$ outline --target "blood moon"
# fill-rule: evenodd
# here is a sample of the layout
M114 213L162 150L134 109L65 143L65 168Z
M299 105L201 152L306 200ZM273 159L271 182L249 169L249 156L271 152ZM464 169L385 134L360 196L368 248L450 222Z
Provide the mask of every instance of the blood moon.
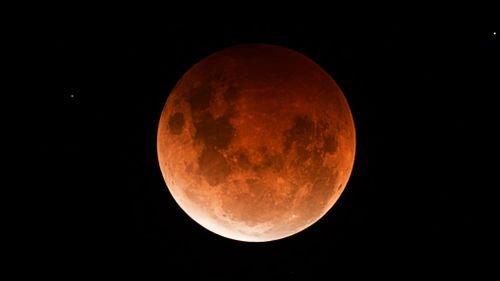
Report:
M270 45L250 44L231 47L215 53L203 59L182 76L170 94L161 114L157 138L157 149L160 167L165 181L174 199L189 216L205 228L219 235L236 240L256 242L275 240L290 236L305 229L321 218L334 204L344 189L353 167L355 151L355 128L349 106L341 90L330 76L318 65L300 53L286 48Z

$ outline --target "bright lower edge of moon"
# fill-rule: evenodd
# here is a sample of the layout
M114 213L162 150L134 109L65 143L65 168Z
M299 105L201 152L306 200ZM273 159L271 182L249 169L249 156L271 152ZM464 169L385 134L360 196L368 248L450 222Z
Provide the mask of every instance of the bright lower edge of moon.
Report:
M259 44L248 44L226 48L203 59L186 72L172 90L163 109L158 127L157 150L160 168L168 189L177 203L185 213L200 225L214 233L230 239L251 242L271 241L291 236L311 226L330 210L345 188L353 168L356 142L354 123L348 103L338 85L319 65L298 52L278 46Z

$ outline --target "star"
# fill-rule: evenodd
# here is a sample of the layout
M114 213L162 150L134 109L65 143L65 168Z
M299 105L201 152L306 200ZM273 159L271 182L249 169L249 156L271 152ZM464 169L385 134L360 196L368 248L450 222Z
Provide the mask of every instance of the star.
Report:
M71 100L72 101L76 101L78 98L80 93L80 89L76 88L68 88L63 90L66 92L64 93L65 99Z

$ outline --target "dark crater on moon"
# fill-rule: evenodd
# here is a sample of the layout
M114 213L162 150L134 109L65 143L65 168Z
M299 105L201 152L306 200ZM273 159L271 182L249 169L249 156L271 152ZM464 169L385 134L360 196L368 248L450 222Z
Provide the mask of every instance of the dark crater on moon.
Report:
M177 135L181 133L184 127L185 119L184 121L184 116L182 113L178 112L177 112L170 117L168 123L170 135L171 134Z
M194 137L195 140L203 142L207 148L218 149L224 149L228 147L233 137L235 130L229 122L230 116L227 114L215 119L212 116L209 112L204 112L198 120L194 121L194 125L196 129L196 133Z
M198 160L199 168L199 172L211 186L217 185L225 180L227 176L231 173L231 169L229 165L224 157L219 151L212 149L207 149L205 148L202 152Z

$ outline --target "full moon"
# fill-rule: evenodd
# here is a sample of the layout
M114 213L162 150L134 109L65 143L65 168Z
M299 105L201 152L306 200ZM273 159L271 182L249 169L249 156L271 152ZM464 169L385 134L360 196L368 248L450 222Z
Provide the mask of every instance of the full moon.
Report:
M275 240L293 235L311 226L330 210L346 187L354 163L356 139L353 118L348 104L341 90L336 83L319 65L300 53L283 47L259 44L248 44L227 48L208 56L196 64L183 75L169 95L160 117L157 138L157 150L160 168L168 189L177 203L192 219L205 228L221 236L241 241L260 242Z

